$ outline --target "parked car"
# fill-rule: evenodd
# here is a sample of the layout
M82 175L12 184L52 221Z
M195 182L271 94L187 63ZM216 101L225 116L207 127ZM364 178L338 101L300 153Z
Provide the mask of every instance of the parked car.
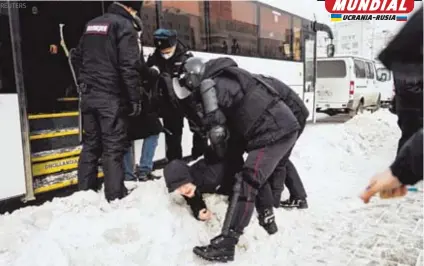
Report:
M377 68L377 78L379 82L379 89L381 96L381 103L382 107L389 107L391 103L394 96L394 84L393 75L391 71L377 64L376 66Z
M317 58L317 79L316 108L317 112L326 113L330 115L334 115L340 113L348 113L352 116L362 112L366 109L374 111L381 107L381 95L379 87L380 83L377 78L375 62L371 60L354 56L338 56L331 58Z

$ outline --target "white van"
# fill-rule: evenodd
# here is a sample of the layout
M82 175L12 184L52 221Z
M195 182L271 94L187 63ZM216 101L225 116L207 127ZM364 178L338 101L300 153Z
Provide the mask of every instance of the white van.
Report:
M330 58L317 58L317 79L316 84L317 90L316 97L316 108L317 112L321 112L333 115L340 113L349 113L352 117L365 109L375 110L379 108L381 104L381 95L378 88L379 84L377 79L375 63L371 60L353 56L338 56Z
M394 96L394 84L393 75L391 71L387 69L383 66L379 64L376 64L377 70L377 76L379 83L379 89L381 96L381 103L383 107L386 107L390 105L392 100Z

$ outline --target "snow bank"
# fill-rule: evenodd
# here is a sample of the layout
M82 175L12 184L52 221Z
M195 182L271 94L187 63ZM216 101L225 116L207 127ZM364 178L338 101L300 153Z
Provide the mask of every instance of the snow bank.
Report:
M346 138L350 138L351 141L356 144L355 152L365 156L369 156L382 151L386 151L389 149L393 148L393 144L397 143L400 136L400 131L397 125L397 116L390 113L385 110L381 110L372 114L368 113L357 116L345 123L343 127Z
M195 220L191 215L183 199L175 195L168 195L163 180L134 184L135 189L126 199L107 204L102 193L86 192L79 192L67 198L59 198L38 207L28 207L0 217L0 265L32 266L109 265L176 265L211 265L200 260L192 254L192 246L208 243L209 239L219 233L227 205L225 197L216 196L206 196L207 204L216 216L209 222L202 223ZM331 256L322 249L316 249L324 240L329 239L330 231L340 227L340 221L344 220L341 211L361 206L357 199L357 195L377 166L376 159L385 160L386 165L396 149L398 132L394 117L387 112L381 111L370 115L361 115L344 124L319 126L308 126L295 149L293 159L303 179L309 195L310 209L303 211L276 210L277 221L280 229L278 234L271 237L259 226L256 217L252 220L238 246L236 260L232 265L316 265L320 256L332 257L336 261L334 265L344 265L343 249L338 256Z

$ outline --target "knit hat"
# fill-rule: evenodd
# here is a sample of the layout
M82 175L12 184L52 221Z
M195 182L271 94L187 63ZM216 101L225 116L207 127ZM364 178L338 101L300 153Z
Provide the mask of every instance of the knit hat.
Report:
M180 160L174 160L169 163L166 166L163 171L164 175L165 182L169 192L170 193L174 191L184 184L190 183L194 182L190 174L189 167L184 161Z

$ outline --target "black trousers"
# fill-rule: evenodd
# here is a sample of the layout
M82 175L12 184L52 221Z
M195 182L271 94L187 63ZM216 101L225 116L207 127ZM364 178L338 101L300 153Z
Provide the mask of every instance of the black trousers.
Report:
M303 183L295 166L290 160L288 160L286 166L286 170L285 168L286 174L285 185L289 191L291 200L292 199L305 199L307 196ZM283 191L278 188L273 188L275 191L274 197L276 200L281 199L281 192ZM273 206L278 206L279 202L275 202ZM279 178L275 180L278 182Z
M174 160L183 158L182 145L182 139L184 123L184 116L177 113L173 116L169 115L163 117L164 126L171 134L165 134L166 152L166 157L169 162ZM204 152L207 146L207 141L208 140L197 134L193 134L191 154L194 160L201 156Z
M183 155L182 148L182 138L184 122L184 116L178 113L174 115L168 114L163 117L163 122L164 126L171 134L165 134L166 152L166 157L169 162L176 159L182 159Z
M119 98L92 91L83 95L81 110L82 114L84 135L83 136L83 146L78 165L78 186L80 190L97 189L97 177L99 160L101 157L104 176L105 197L109 201L122 198L128 193L124 185L124 178L123 157L130 144L127 138L127 115L123 106Z
M300 177L294 164L290 161L289 156L290 158L292 151L293 147L286 155L284 159L286 162L286 167L278 172L284 177L281 177L274 175L270 178L270 182L272 190L274 201L274 207L279 207L284 186L286 186L289 191L290 195L290 199L305 199L307 196L303 183ZM298 121L301 126L298 137L302 134L306 125L306 117L301 117Z
M281 173L286 169L287 156L296 142L298 136L298 132L294 132L278 142L274 144L255 150L249 152L241 173L242 175L242 180L240 196L237 203L235 212L230 224L231 229L236 231L242 233L244 229L249 223L252 216L254 207L260 212L267 208L272 208L274 204L274 198L271 185L268 181L277 178L285 179L285 175ZM283 185L286 181L282 180Z

